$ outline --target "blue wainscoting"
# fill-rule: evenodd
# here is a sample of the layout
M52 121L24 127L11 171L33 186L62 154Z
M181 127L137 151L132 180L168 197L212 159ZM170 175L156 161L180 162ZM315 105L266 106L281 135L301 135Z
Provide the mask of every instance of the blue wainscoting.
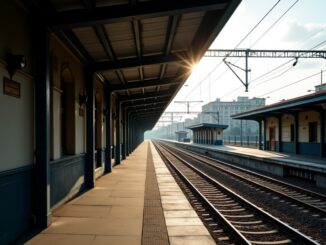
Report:
M51 179L50 177L51 189L50 193L51 197L51 207L55 207L68 200L77 194L84 189L85 161L86 163L85 155L69 156L55 161L51 161L50 165Z
M0 244L9 244L25 233L30 230L33 224L32 215L32 205L33 195L32 191L33 179L33 165L19 168L0 173L0 236Z
M272 150L272 148L270 144L270 141L266 140L266 150L277 152L279 149L279 142L278 141L274 141L274 150Z
M214 145L223 145L223 140L215 140Z
M320 156L320 143L307 143L299 142L299 150L300 154L308 155L319 156Z
M295 153L295 143L293 142L282 142L282 149L284 153Z

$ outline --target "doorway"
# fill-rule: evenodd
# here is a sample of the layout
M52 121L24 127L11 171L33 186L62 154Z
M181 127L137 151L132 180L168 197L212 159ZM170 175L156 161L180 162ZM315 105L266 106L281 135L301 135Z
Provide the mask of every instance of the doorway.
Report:
M103 101L101 93L99 89L97 89L95 95L95 168L98 168L102 166L102 142L103 124Z
M275 151L276 150L275 139L275 127L269 127L269 148L271 151Z
M68 155L74 155L75 153L75 100L74 102L75 94L75 83L73 75L69 67L64 66L62 70L61 77L61 88L62 92L61 96L60 109L61 114L60 117L60 132L61 144L60 142L61 150L61 157Z

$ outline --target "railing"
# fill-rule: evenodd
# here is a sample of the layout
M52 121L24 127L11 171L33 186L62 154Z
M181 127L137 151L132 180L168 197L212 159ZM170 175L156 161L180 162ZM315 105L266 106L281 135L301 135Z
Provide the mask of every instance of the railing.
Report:
M225 139L223 140L225 145L246 146L244 147L258 148L259 144L258 143L258 136L227 136L223 138Z

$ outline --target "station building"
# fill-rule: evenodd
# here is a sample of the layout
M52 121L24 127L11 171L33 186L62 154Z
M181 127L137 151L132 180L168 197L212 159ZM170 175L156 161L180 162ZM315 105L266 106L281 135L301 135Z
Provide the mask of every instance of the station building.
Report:
M52 210L84 191L94 187L96 178L111 172L113 167L120 164L143 140L145 130L151 129L190 74L192 64L197 63L214 40L239 4L240 0L163 1L159 0L144 1L104 0L66 1L48 0L1 0L0 8L0 175L0 244L10 244L34 228L45 228L51 224Z
M216 124L208 123L202 123L194 125L187 127L193 131L193 143L204 144L219 145L223 145L223 130L227 128L229 126L225 125Z
M253 120L259 123L259 148L266 150L279 152L318 156L325 159L326 151L326 144L325 140L326 136L326 122L325 118L326 114L326 90L323 90L324 85L316 86L316 91L315 93L283 101L253 110L231 116L235 119Z
M187 131L179 130L181 131L177 131L175 132L177 139L177 141L182 142L184 142L188 140L187 136L188 132Z

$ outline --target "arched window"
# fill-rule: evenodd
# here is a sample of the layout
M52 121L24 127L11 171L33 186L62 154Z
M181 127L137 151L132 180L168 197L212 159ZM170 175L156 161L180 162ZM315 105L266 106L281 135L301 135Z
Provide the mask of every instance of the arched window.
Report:
M102 144L103 124L103 96L101 88L97 87L96 89L95 96L95 142L96 158L96 162L95 167L97 168L102 166Z
M62 65L61 78L61 90L62 90L60 106L61 111L60 116L60 122L61 134L60 132L61 140L61 156L68 155L75 155L75 83L73 75L68 65Z

